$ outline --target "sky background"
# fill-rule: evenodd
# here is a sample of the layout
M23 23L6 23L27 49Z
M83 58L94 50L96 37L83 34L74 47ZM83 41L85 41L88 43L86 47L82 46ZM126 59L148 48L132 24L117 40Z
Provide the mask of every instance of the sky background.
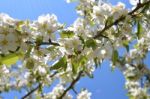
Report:
M50 13L48 14L55 13L58 18L59 22L64 23L65 23L68 25L72 24L77 17L75 10L76 3L67 4L65 1L66 0L0 0L0 13L6 13L10 15L11 17L23 20L27 19L32 20L36 20L40 15ZM79 92L80 89L85 87L89 89L92 93L92 99L128 99L127 95L127 92L124 87L125 80L121 72L117 69L113 72L112 73L108 62L106 60L102 65L102 67L98 69L94 72L94 79L89 79L88 77L84 78L77 84L76 88ZM3 99L14 99L14 96L18 96L19 98L25 94L26 93L19 93L14 91L10 91L12 92L0 94L5 98ZM128 2L128 0L110 0L110 1L113 5L117 3L116 2L120 1L125 3L127 8L130 8L131 6ZM150 54L148 54L148 57L145 62L148 64L150 63L148 60L150 60ZM45 91L47 92L51 90L51 88L46 88Z

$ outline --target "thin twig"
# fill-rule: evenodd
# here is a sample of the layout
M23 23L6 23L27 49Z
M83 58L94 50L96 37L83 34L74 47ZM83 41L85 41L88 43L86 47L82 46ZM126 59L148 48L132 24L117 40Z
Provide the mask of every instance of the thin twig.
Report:
M75 78L70 85L63 93L58 99L63 99L63 98L69 90L71 90L81 77L83 73L83 71L80 71L77 77L76 76L76 80Z
M33 89L21 98L22 99L24 99L31 95L33 93L40 88L41 84L40 84L35 88Z
M75 94L78 94L78 92L76 91L74 87L72 89Z
M126 17L127 16L122 16L116 20L112 23L106 26L100 31L98 31L97 35L96 35L92 38L96 39L100 37L101 37L102 33L103 33L114 25L116 25L120 22L124 20ZM145 6L146 5L150 4L150 1L146 1L148 2L138 4L136 8L128 13L127 15L133 16L133 14L141 8Z
M20 99L25 99L26 98L39 89L42 85L41 82L40 84L29 92ZM54 72L51 76L50 74L50 77L54 77L58 72Z
M31 44L37 44L38 46L45 45L49 45L60 46L60 44L56 42L54 42L50 40L48 41L50 42L42 42L38 44L37 42L27 41L24 43Z

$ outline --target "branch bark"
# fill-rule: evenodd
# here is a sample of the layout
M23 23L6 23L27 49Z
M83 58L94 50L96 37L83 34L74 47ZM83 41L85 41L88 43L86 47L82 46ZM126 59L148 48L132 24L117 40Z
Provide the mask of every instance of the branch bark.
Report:
M35 88L33 89L24 96L20 99L24 99L31 95L33 93L40 88L41 84L40 84Z
M42 42L38 44L37 42L26 41L25 43L30 44L37 44L38 46L45 45L49 45L60 46L60 44L56 42L54 42L49 39L49 42Z
M29 92L20 99L25 99L36 91L42 86L41 82L40 84ZM50 77L54 77L58 72L54 72L51 76L50 74Z
M63 98L69 90L71 90L74 86L79 80L81 77L83 73L83 71L80 71L77 77L76 76L76 80L75 78L70 85L63 93L58 99L63 99Z

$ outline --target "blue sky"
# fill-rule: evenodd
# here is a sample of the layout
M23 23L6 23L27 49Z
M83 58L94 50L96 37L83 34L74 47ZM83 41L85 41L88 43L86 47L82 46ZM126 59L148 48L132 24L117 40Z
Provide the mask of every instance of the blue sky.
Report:
M24 19L36 20L40 15L49 13L53 13L57 15L58 19L61 23L72 24L76 18L77 16L75 10L76 3L67 4L65 1L66 0L0 0L0 13L6 13L10 15L11 17L19 19L26 20ZM106 60L102 65L102 67L96 70L94 74L94 79L84 78L78 83L76 89L79 90L80 88L87 87L92 93L92 99L128 99L127 94L126 96L126 91L124 88L124 84L125 80L121 72L118 70L117 69L113 72L112 73L108 62ZM13 91L13 92L1 94L6 98L3 99L14 99L15 94L16 95L19 97L20 97L25 94L21 93L22 94ZM129 6L128 0L109 0L112 4L116 4L117 1L121 1L127 4L127 8L132 6L130 4ZM148 63L149 57L146 62L148 64L150 63L149 61ZM50 89L46 89L47 91Z

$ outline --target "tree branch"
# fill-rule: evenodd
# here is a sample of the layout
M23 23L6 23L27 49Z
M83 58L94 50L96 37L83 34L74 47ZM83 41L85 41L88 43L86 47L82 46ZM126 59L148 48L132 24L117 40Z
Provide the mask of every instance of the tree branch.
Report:
M58 99L63 99L63 98L69 90L71 90L81 77L83 73L83 71L80 71L77 77L76 76L76 80L75 78L70 85L63 93Z
M26 98L36 91L37 90L42 86L41 82L40 84L29 92L20 99L25 99ZM51 76L50 74L50 77L54 77L58 72L54 72Z
M55 42L43 42L38 45L50 45L59 46L61 45Z
M92 38L96 39L100 37L101 37L102 33L103 33L114 25L116 25L120 22L124 20L126 17L127 16L122 16L116 20L112 23L106 26L100 31L98 31L97 35L96 35ZM139 3L136 8L128 13L127 15L133 16L133 14L141 8L145 6L146 5L150 4L150 1L148 1L144 3Z
M33 93L40 88L41 84L40 84L35 88L33 89L21 98L22 99L24 99L31 95Z
M24 43L31 44L37 44L38 46L43 45L49 45L60 46L60 44L52 41L49 39L49 42L42 42L38 44L37 42L27 41Z

